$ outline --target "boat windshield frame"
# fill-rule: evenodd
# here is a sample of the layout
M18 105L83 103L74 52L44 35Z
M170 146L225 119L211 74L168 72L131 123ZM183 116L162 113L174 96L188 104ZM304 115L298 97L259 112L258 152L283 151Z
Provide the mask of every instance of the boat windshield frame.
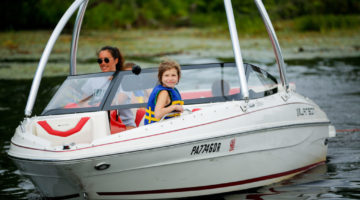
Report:
M147 101L140 103L120 104L112 105L112 103L118 93L119 88L125 85L125 90L129 91L132 89L126 89L127 88L136 87L129 84L124 84L125 78L123 77L137 77L130 71L118 71L114 72L103 72L91 74L72 75L68 76L42 113L41 115L53 115L102 111L106 111L120 109L125 109L147 107ZM110 83L103 96L96 106L88 107L58 107L47 109L53 100L66 82L76 79L87 79L101 77L110 77L111 75ZM226 82L227 78L224 78L224 71L228 70L227 73L232 72L231 70L236 70L236 63L211 63L209 64L204 64L182 65L182 74L196 70L206 71L207 70L217 70L217 73L213 76L222 76L221 81ZM224 94L208 96L192 98L183 98L185 105L212 103L236 100L243 100L239 90L235 92L228 92ZM277 81L275 77L260 68L253 65L245 63L245 69L247 82L252 71L258 72L271 80L276 87L276 88L267 89L259 93L254 92L250 92L250 99L259 98L273 94L277 92ZM142 78L148 82L141 83L140 89L151 89L156 85L158 68L146 68L141 71L140 76L152 75L151 79ZM186 81L186 75L182 79L179 83ZM224 91L224 85L223 83L221 90ZM234 84L227 89L234 88ZM235 85L235 89L241 86ZM236 82L235 78L232 82ZM180 87L180 92L183 92ZM215 80L214 78L209 80Z

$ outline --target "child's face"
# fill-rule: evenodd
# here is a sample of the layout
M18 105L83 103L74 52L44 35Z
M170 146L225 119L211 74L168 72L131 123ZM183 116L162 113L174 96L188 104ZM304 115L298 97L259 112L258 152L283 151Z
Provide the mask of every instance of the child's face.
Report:
M162 80L163 86L171 88L174 88L176 84L177 84L179 79L177 71L175 68L171 68L173 69L170 69L164 72L162 76Z

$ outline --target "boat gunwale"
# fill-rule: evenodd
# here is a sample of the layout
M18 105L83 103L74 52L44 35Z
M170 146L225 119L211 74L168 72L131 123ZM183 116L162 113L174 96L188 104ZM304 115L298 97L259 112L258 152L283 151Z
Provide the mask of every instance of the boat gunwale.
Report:
M166 134L171 133L182 131L182 130L194 128L200 126L206 125L223 121L239 117L264 110L282 106L285 106L295 104L302 104L315 106L313 104L302 102L290 102L292 103L287 103L260 109L254 111L248 112L233 116L206 123L200 124L179 129L149 135L140 137L122 140L102 144L94 145L90 145L86 147L66 150L58 150L42 149L38 149L31 147L16 144L12 139L11 144L12 144L21 148L30 149L30 150L47 152L56 153L66 153L94 148L126 142L147 138ZM297 123L282 125L283 126L271 127L265 128L261 127L255 130L244 130L246 131L231 134L213 137L204 138L197 140L180 143L165 146L142 149L137 150L118 153L102 155L91 157L72 159L75 160L79 160L91 158L101 157L127 153L131 153L139 151L144 151L153 149L169 147L189 143L194 143L200 141L216 138L222 138L236 135L241 134L250 134L254 132L258 132L260 130L271 130L282 129L295 126L305 126L313 124L325 125L329 125L332 123L328 120L324 121L301 123ZM48 160L46 161L62 162L67 160ZM28 159L31 160L37 160L35 159ZM19 157L11 156L17 158Z
M217 139L224 139L230 137L234 137L241 134L252 134L256 132L262 132L262 130L267 131L278 130L285 129L291 127L293 128L306 127L309 125L327 126L331 124L330 122L316 122L312 123L308 123L296 124L286 125L268 128L242 132L221 136L205 138L203 139L186 142L163 146L159 147L155 147L146 149L139 149L139 150L123 152L110 154L102 155L91 157L78 158L69 160L47 160L33 159L21 158L9 155L10 158L17 160L31 161L51 163L56 163L60 162L64 164L69 164L75 162L87 160L91 160L99 158L112 157L122 155L135 153L147 151L152 151L157 149L170 148L187 144L194 144L204 142L208 140ZM226 157L241 154L251 153L256 152L267 151L270 149L265 149L261 150L257 150L248 152L243 152L226 155L218 156L215 157ZM42 150L40 149L34 149L12 143L10 143L16 146L28 149L35 150ZM206 157L199 159L195 160L203 160L213 158L211 157ZM284 147L276 148L270 150L277 149L286 148L294 145ZM63 153L64 151L58 152L60 151L51 151L54 153ZM187 162L193 161L192 159Z

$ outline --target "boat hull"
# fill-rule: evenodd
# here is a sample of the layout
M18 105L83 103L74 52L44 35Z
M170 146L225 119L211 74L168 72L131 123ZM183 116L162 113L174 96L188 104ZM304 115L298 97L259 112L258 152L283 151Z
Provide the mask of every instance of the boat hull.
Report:
M155 199L197 196L229 192L271 184L288 178L325 162L327 149L326 140L329 127L327 123L290 125L246 132L208 139L144 150L89 158L64 161L34 161L14 158L14 160L25 175L29 176L38 187L43 195L47 197L81 198L85 195L92 199ZM101 165L110 167L104 169L95 169Z
M290 100L284 100L284 92L251 101L245 111L244 102L238 101L192 105L191 109L198 108L198 111L183 114L179 117L140 127L113 135L106 135L106 126L102 132L99 124L106 125L106 112L91 113L57 116L46 116L48 121L62 124L75 117L80 118L91 117L87 125L93 129L83 130L82 134L94 137L91 143L57 146L59 139L53 141L47 136L37 135L37 121L45 119L43 117L33 118L18 128L12 141L9 153L23 174L30 177L44 197L69 198L81 198L85 196L91 199L158 199L197 196L229 192L262 186L281 181L325 162L327 151L327 139L334 136L334 128L330 123L325 113L312 101L293 92Z

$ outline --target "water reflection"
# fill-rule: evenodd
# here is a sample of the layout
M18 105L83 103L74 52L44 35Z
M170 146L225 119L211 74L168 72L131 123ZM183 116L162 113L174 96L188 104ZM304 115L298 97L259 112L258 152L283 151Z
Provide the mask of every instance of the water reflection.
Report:
M304 173L295 176L291 179L275 184L263 187L253 190L238 192L226 195L224 197L225 200L230 200L249 199L253 200L274 199L304 199L303 192L309 193L310 192L309 188L311 188L310 185L318 185L319 180L323 180L327 178L326 175L327 167L325 164L316 167Z

